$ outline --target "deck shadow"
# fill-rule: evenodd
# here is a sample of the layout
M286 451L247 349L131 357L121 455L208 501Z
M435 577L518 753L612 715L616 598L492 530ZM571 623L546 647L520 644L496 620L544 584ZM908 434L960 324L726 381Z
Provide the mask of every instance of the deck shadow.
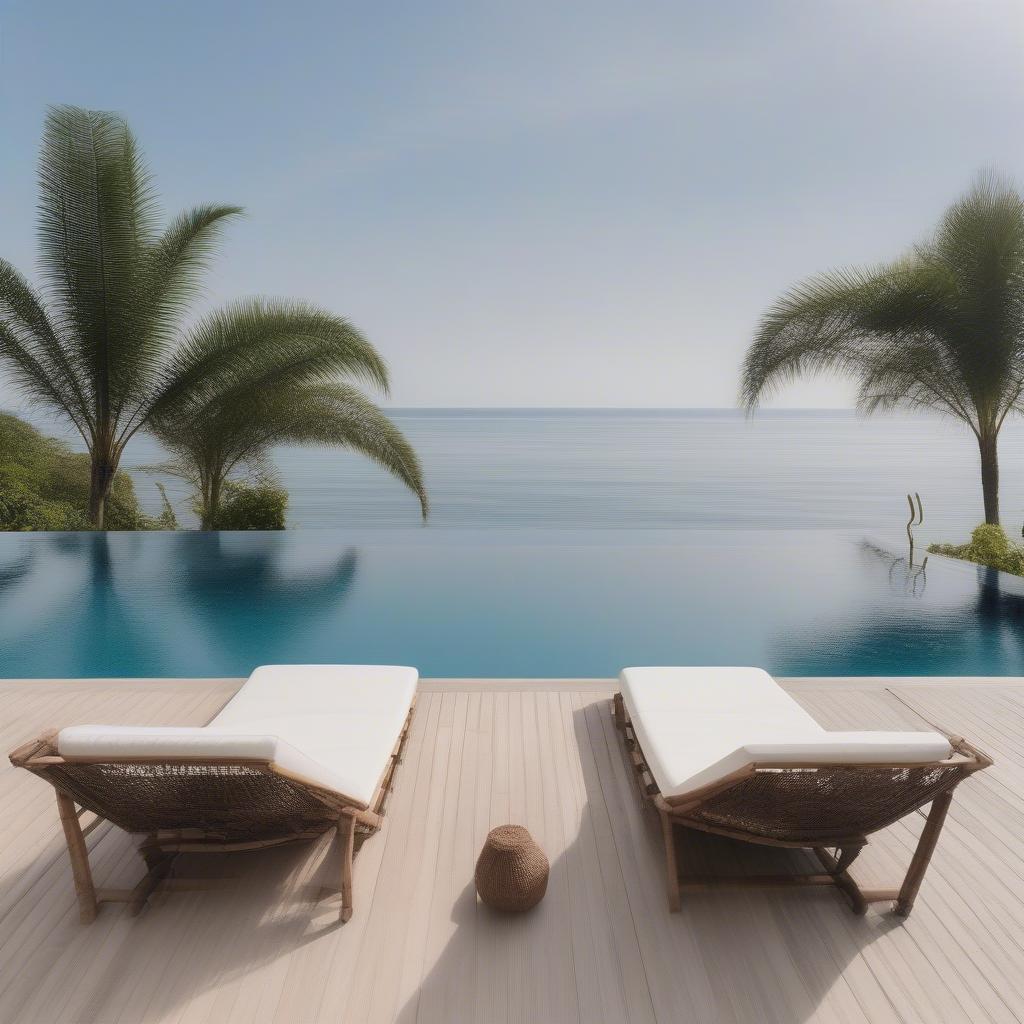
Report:
M63 843L55 840L47 846L47 855L58 858L64 898L60 902L58 931L64 935L57 947L81 973L76 981L59 960L50 969L62 978L57 986L78 988L76 1020L108 1020L111 1006L145 1005L147 1019L176 1019L187 1005L211 989L244 985L244 977L341 927L338 915L341 895L322 898L321 891L340 855L332 832L316 840L249 853L179 856L166 890L158 890L138 917L130 917L124 905L102 904L97 920L91 925L79 925ZM107 848L97 878L98 884L130 887L144 872L142 861L134 856L135 840L113 827L104 839ZM34 1007L50 1015L52 1004L38 992L5 991L0 1002L11 1015L2 1019L59 1019L39 1016ZM9 876L3 890L16 891L27 868ZM87 959L74 953L85 946L96 952Z
M503 742L510 773L532 774L530 783L513 781L526 795L510 811L538 837L552 861L545 901L527 915L499 915L477 902L468 850L479 850L491 820L466 808L449 831L439 825L423 842L408 846L401 827L421 796L436 790L461 809L459 788L409 771L399 771L390 825L364 846L356 861L356 917L340 927L336 901L316 901L320 886L334 878L338 853L333 837L253 853L181 858L178 875L227 876L227 889L170 892L133 919L117 906L105 906L93 926L78 926L68 875L63 877L52 940L33 954L47 990L7 1004L12 1019L61 1019L52 1013L74 997L75 1020L131 1019L131 1006L146 1007L146 1020L177 1020L188 1011L208 1020L325 1019L329 1016L289 1017L290 1000L306 987L328 993L324 1003L304 998L304 1007L344 1005L336 989L368 963L372 978L359 978L376 1019L472 1021L520 1019L542 1021L776 1021L794 1024L814 1018L827 996L830 1012L845 1007L847 1020L898 1017L873 974L882 952L870 947L903 923L874 911L857 919L833 890L717 892L688 897L680 914L667 912L660 831L655 817L642 809L604 697L559 694L521 700L520 731L535 728L532 748ZM805 870L804 855L687 833L681 853L704 872ZM469 722L474 745L451 755L466 776L495 754L497 731ZM105 840L122 859L115 878L97 877L98 884L132 884L141 872L122 833ZM398 887L424 897L423 882L430 886L428 919L410 925L408 906L380 895ZM365 1019L348 1006L329 1019ZM381 950L366 954L371 930ZM857 993L842 975L856 971ZM305 947L303 959L280 963Z
M721 891L689 896L679 914L667 911L661 834L656 815L642 809L606 707L590 703L574 712L572 725L582 765L578 827L552 862L548 893L538 908L521 915L501 915L478 903L471 878L456 898L450 922L455 926L442 952L394 1019L404 1024L423 1019L650 1020L799 1022L813 1018L827 995L834 999L844 971L878 939L903 923L890 915L853 916L841 894L833 890ZM819 870L805 853L758 846L689 831L677 836L681 857L694 872L731 874ZM575 909L587 901L591 934L576 933L583 916ZM597 869L604 891L596 894L587 868ZM502 971L487 961L496 955L509 958ZM854 1016L861 1015L851 990L847 998ZM600 964L614 967L615 977L602 976ZM576 977L559 976L567 963ZM880 1003L890 1006L879 989Z

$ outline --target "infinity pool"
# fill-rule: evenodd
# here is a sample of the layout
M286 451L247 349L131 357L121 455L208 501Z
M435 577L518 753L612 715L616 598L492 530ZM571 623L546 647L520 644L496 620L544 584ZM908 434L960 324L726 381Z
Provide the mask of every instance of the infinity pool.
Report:
M165 676L238 676L269 662L388 662L413 664L432 677L608 677L635 663L758 664L782 675L1018 675L1024 673L1024 597L970 566L932 557L924 570L908 568L905 554L843 531L798 531L520 532L498 536L491 531L389 530L216 535L195 532L124 534L0 534L0 677Z

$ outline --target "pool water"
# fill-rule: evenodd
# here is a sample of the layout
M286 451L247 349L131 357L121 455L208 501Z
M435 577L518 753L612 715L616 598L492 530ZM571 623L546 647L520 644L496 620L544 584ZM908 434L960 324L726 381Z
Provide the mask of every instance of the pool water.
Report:
M274 533L0 534L0 677L161 676L242 676L263 662L409 663L430 677L610 677L627 664L757 664L779 675L1018 675L1024 673L1024 587L990 572L936 557L910 568L901 547L842 530L477 531L388 528Z

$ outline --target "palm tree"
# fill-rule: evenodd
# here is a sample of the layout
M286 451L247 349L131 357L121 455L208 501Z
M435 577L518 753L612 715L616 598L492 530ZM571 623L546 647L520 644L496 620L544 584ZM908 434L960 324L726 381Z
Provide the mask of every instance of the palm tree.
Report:
M89 516L94 527L103 528L105 504L127 442L159 416L166 421L175 409L203 409L220 388L272 390L272 385L323 384L346 373L386 389L387 369L369 342L347 320L303 304L253 302L205 321L207 334L223 328L217 344L203 345L203 332L194 332L179 353L181 322L197 291L223 221L242 212L235 206L202 206L177 216L163 232L158 228L154 190L131 131L119 115L60 106L50 111L45 124L39 174L39 234L43 288L38 292L7 262L0 260L0 356L27 397L65 416L83 436L91 461Z
M194 294L222 223L241 211L235 206L205 205L178 215L162 232L158 227L153 186L128 125L117 115L64 106L51 109L46 119L39 166L39 237L42 290L35 290L9 262L0 259L0 354L25 396L66 417L83 437L91 458L89 518L96 527L103 527L104 505L126 443L146 421L155 398L166 385L165 357L183 313Z
M186 385L160 401L152 420L152 430L173 455L173 462L162 468L186 479L195 487L202 529L214 529L226 482L241 468L264 473L271 446L288 443L341 446L364 454L404 483L417 496L424 520L428 515L428 501L417 456L398 428L357 388L324 373L319 359L310 360L303 344L293 353L291 344L330 328L339 329L339 321L303 304L249 300L204 318L191 332L169 366L173 377ZM383 363L373 362L348 368L341 362L331 370L356 370L386 391L387 377ZM221 354L244 350L248 357L242 366Z
M814 277L793 288L766 313L744 360L740 401L752 412L766 392L801 374L829 371L851 375L859 380L858 407L863 412L900 407L934 409L968 424L979 446L985 522L999 522L997 439L1008 413L1021 410L1024 390L1024 200L1013 185L991 174L982 174L968 192L946 211L932 237L895 262L866 270L843 270Z

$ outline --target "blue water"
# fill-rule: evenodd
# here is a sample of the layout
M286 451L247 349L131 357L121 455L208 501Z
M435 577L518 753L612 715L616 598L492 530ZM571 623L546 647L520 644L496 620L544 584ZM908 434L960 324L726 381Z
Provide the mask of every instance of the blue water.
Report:
M281 451L276 460L291 494L294 529L281 534L0 534L0 677L149 676L238 676L265 662L396 662L417 665L425 676L611 676L628 663L749 663L786 675L1018 675L1024 673L1024 586L942 558L909 567L901 531L906 490L921 490L927 513L919 537L957 538L979 518L975 456L962 432L938 420L864 421L842 414L769 415L750 423L733 415L700 413L450 413L404 414L399 419L422 453L434 504L431 526L419 527L412 500L378 471L343 453ZM1024 433L1016 425L1003 438L1004 506L1008 523L1024 509ZM139 463L157 461L143 443L127 454ZM138 473L144 498L152 480Z

